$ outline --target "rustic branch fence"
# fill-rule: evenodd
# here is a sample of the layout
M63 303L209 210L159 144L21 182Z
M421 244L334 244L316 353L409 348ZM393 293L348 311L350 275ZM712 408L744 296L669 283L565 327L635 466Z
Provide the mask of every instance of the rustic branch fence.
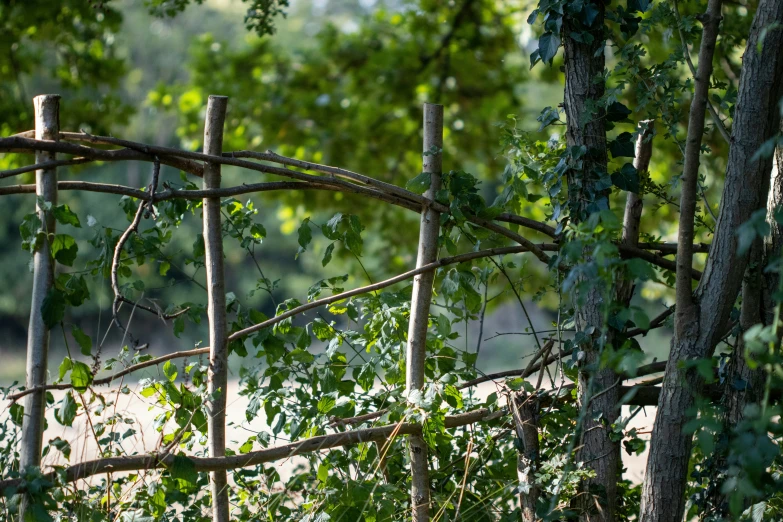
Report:
M0 153L35 153L35 164L0 173L0 180L36 171L36 185L0 186L0 194L36 194L40 201L56 205L59 191L82 191L129 196L140 201L135 218L116 246L111 283L115 295L114 318L123 299L115 273L125 241L134 233L145 213L157 202L174 199L203 200L203 231L206 255L210 346L172 353L125 368L109 377L94 380L92 386L104 385L140 369L179 358L209 353L209 457L190 457L196 470L211 472L214 521L229 521L227 470L288 458L295 455L364 442L383 442L401 435L409 436L412 475L411 500L414 521L429 520L429 492L427 447L421 436L421 425L403 422L379 427L349 430L315 437L242 455L225 456L225 421L228 343L312 309L414 278L408 339L406 386L410 395L423 387L427 332L435 271L441 267L485 257L529 253L546 264L559 248L559 239L550 225L506 212L489 221L462 209L470 222L506 238L517 245L476 251L438 259L439 216L451 209L434 198L440 187L443 139L443 107L426 103L424 111L423 171L431 174L431 186L423 196L379 180L344 169L289 158L270 152L222 152L223 130L228 98L211 95L207 109L203 152L194 152L81 133L59 131L59 95L35 97L36 129L0 139ZM384 281L309 302L260 323L230 334L227 326L220 205L220 198L253 193L294 190L338 191L366 196L421 214L416 268ZM34 253L34 283L27 352L27 376L24 388L8 396L9 401L25 400L21 462L22 469L40 466L46 390L71 388L71 384L46 382L49 332L43 321L41 306L53 282L54 268L48 238ZM57 167L112 161L141 161L154 163L154 176L147 190L113 184L57 180ZM73 482L96 474L171 467L175 456L168 450L157 454L104 458L69 466L63 474L49 473L48 478ZM639 258L667 270L676 270L675 263L664 257L677 251L677 244L637 244L633 240L617 244L622 256ZM221 186L221 165L229 165L289 179L227 187ZM157 187L161 163L203 179L202 190L181 190ZM526 368L485 376L459 386L465 388L494 379L512 376L527 377L571 352L564 351L550 355L540 350ZM446 418L447 429L505 416L508 410L491 411L483 408ZM647 405L657 403L659 378L633 386L622 386L621 394L635 390L631 404ZM514 224L555 240L550 243L534 243L500 223ZM24 491L24 479L0 480L0 492L5 495ZM55 223L48 211L35 203L47 237L54 232ZM379 417L381 412L351 419L336 419L332 427L341 428ZM664 371L662 362L638 369L637 377ZM563 400L570 390L567 386L558 396L539 392L543 401ZM658 328L672 312L672 308L651 321L650 328ZM693 245L693 252L707 252L709 245ZM647 333L638 329L627 333L631 336ZM68 155L71 159L56 159L57 153ZM694 270L691 277L698 280L700 273ZM162 314L150 307L147 312Z

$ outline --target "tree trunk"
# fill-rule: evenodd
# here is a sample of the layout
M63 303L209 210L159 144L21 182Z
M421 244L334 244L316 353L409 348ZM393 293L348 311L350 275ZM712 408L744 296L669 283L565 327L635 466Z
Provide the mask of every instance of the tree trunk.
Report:
M434 272L430 271L414 277L412 294L407 349L406 385L408 394L423 387L426 355L426 340L428 325L430 304L432 299ZM433 201L441 185L443 134L443 109L442 105L424 104L423 171L431 174L431 185L424 195ZM429 520L429 507L430 501L427 445L421 436L412 434L409 438L412 477L411 492L412 522L425 522ZM440 214L427 205L422 211L421 216L416 268L436 261L438 253L439 221Z
M682 311L678 300L675 333L665 375L652 436L642 495L640 522L678 522L683 519L688 467L692 437L682 431L696 395L702 391L703 381L696 371L682 368L685 361L710 357L724 333L748 263L748 255L737 256L736 228L749 219L752 213L766 204L766 200L760 193L770 171L771 159L750 160L761 145L777 131L779 116L777 108L781 85L783 31L768 31L758 52L760 37L764 28L776 23L783 23L783 0L761 0L753 22L744 55L730 151L720 213L706 268L689 308ZM682 294L678 277L677 299ZM678 273L691 267L678 266Z
M751 369L747 362L745 341L742 334L752 326L761 323L769 326L774 320L774 301L771 294L778 290L779 279L776 271L766 272L766 268L771 261L775 261L780 257L783 229L774 218L775 211L783 202L783 178L779 167L783 161L783 148L778 148L773 159L772 170L767 190L767 221L770 226L770 236L755 241L751 249L748 267L743 281L740 320L741 333L738 339L736 347L731 354L724 386L723 404L725 409L724 416L724 434L728 437L732 428L744 418L745 407L749 404L760 403L763 397L765 376L762 368ZM726 455L722 454L716 465L714 485L710 508L716 516L729 516L728 500L722 490L722 483L717 479L720 473L725 473Z
M49 342L50 332L43 319L42 308L43 302L53 285L55 268L50 248L49 236L55 233L56 222L52 212L47 212L36 204L39 219L45 232L45 236L33 255L33 284L31 309L28 332L26 372L26 384L27 389L41 386L46 383ZM24 415L22 424L20 468L23 471L30 467L40 466L45 422L46 394L43 389L27 395L24 401ZM42 95L34 98L35 122L35 138L39 140L59 141L59 95ZM56 169L36 171L36 196L53 205L57 205L57 176ZM35 154L36 163L56 160L56 154L40 151ZM24 519L25 501L20 506L20 519Z
M226 434L225 427L227 383L227 339L228 331L226 313L226 293L224 277L223 246L221 219L221 203L219 198L204 198L203 203L203 231L205 248L210 352L210 361L208 381L209 405L209 453L211 457L221 457L225 455ZM204 144L204 153L216 156L222 155L223 130L228 98L221 96L209 96L205 125ZM219 470L211 473L212 482L213 522L229 522L229 509L227 475L226 470ZM221 181L221 166L216 163L204 163L203 189L219 188Z
M617 377L612 370L599 368L600 352L603 346L611 343L610 335L602 335L604 323L602 290L593 286L577 306L578 328L584 331L591 327L595 329L593 345L585 349L578 380L580 403L587 404L578 459L597 475L586 484L579 506L582 511L581 520L610 522L615 518L617 485L619 474L619 443L610 440L611 425L617 420L619 392L616 385ZM564 107L567 125L566 139L568 147L586 147L581 168L570 170L567 177L571 220L576 223L583 221L595 210L608 207L608 190L595 191L596 172L607 173L607 148L604 112L596 109L605 91L604 82L595 80L603 77L605 64L604 49L605 42L604 25L605 8L603 1L593 1L598 14L589 30L593 37L592 43L583 43L569 37L564 38L565 68L565 92ZM568 35L578 27L579 22L565 16L562 34ZM590 399L601 392L599 397Z

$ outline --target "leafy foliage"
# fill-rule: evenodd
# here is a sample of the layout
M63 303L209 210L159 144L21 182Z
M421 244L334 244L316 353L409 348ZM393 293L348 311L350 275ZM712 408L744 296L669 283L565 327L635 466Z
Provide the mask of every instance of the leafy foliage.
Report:
M313 45L289 50L269 37L254 37L236 48L208 34L193 41L188 80L161 84L147 96L149 111L177 111L179 135L187 147L199 148L205 96L213 91L232 96L225 150L274 146L284 153L376 173L421 195L431 186L431 174L419 172L419 103L433 99L447 106L446 160L453 161L435 198L450 210L441 215L439 246L443 255L506 245L506 239L474 224L508 212L553 225L557 246L548 266L535 267L522 256L499 256L438 268L427 334L426 388L409 394L405 391L405 356L411 295L409 282L340 301L302 316L281 321L230 344L246 406L245 438L227 452L241 454L339 431L402 422L420 422L430 452L433 504L444 519L518 520L520 508L517 468L520 441L506 427L506 417L447 430L447 417L483 408L500 413L510 391L525 391L538 406L540 453L534 483L542 491L537 514L547 521L579 516L574 500L592 473L575 455L584 415L567 380L574 380L589 347L600 346L600 358L589 371L607 368L633 376L646 356L630 329L650 329L649 306L620 304L612 295L618 281L636 285L652 297L668 296L672 274L639 259L623 259L617 244L623 230L618 204L629 191L641 195L656 219L643 223L643 238L656 241L670 234L678 187L676 171L690 81L679 44L669 42L675 24L691 43L699 33L693 13L678 21L668 3L633 0L615 5L581 0L541 0L527 19L532 28L530 63L549 65L527 73L517 57L516 11L497 2L464 1L456 8L415 1L378 9L350 32L328 22L313 38ZM137 422L116 408L120 398L137 394L153 408L158 447L175 455L168 469L96 478L85 488L66 486L61 475L19 470L17 449L24 410L17 402L0 419L2 479L22 477L34 519L129 520L208 520L208 475L197 471L191 457L207 454L207 362L198 356L167 362L132 386L123 382L109 394L96 386L98 375L151 359L140 347L151 333L130 325L117 354L103 361L105 346L76 324L75 308L101 299L121 229L99 221L85 208L63 204L41 209L58 222L58 234L49 234L39 213L25 215L19 229L24 251L40 252L45 242L61 269L41 311L48 327L62 335L69 352L59 365L58 380L73 388L47 401L62 426L88 425L99 457L131 455L139 435ZM294 248L287 251L259 201L226 198L221 206L227 257L247 259L259 271L251 291L226 295L232 333L399 268L410 258L413 219L359 199L289 194L282 199ZM236 520L405 520L409 511L409 473L404 436L376 444L366 442L301 456L286 477L272 464L249 466L232 472L231 500ZM690 492L694 514L700 510L758 519L779 516L781 411L772 396L782 386L777 323L733 332L721 349L730 351L744 342L748 364L766 369L765 400L747 407L742 423L725 427L718 406L703 404L689 429L698 433ZM114 54L109 35L119 30L120 12L103 6L96 15L82 2L65 2L50 22L33 15L34 7L0 7L13 53L30 53L25 68L45 63L31 51L58 43L55 73L64 86L91 101L70 97L65 126L89 121L91 130L120 125L128 111L110 95L86 96L120 77L125 65ZM206 315L205 297L149 299L155 287L196 286L205 262L204 238L187 226L201 211L200 201L175 199L159 202L125 246L117 268L122 296L166 312L185 311L167 326L176 337L199 330ZM611 160L605 172L583 168L593 151L565 144L560 109L554 101L529 125L520 116L520 87L526 80L559 81L558 50L566 39L585 44L604 39L615 58L605 73L606 92L593 111L606 117ZM463 332L484 318L496 295L518 300L523 318L528 296L556 313L552 326L561 358L551 377L552 389L539 389L535 377L509 379L487 396L462 385L480 376L479 351ZM314 281L309 272L295 275L302 283L280 301L280 281L265 276L267 256L287 255L285 263L339 270ZM655 165L644 175L632 166L637 121L651 117L660 122ZM289 7L285 0L251 0L244 23L260 35L274 33L273 20ZM604 426L629 454L641 454L646 442L629 423L638 410ZM736 231L741 252L771 231L761 212ZM601 297L602 328L580 326L576 310L592 291ZM631 520L638 511L639 485L621 482L618 515ZM720 75L712 89L716 106L731 117L737 90ZM25 127L31 118L0 101L4 135ZM154 15L172 17L185 10L190 0L148 1ZM721 382L722 355L689 368L730 387L742 382ZM726 47L742 41L748 21L726 14ZM45 442L44 454L71 461L72 443L59 437ZM722 164L721 150L710 134L703 161L709 172ZM701 207L697 233L701 241L711 238L711 212ZM131 220L140 201L127 197L120 199L119 215ZM166 187L185 191L199 188L183 176L166 180ZM249 304L257 292L269 297L271 310ZM701 179L704 195L719 181L712 176ZM494 164L499 136L506 165ZM723 493L728 505L714 506L714 491ZM532 322L523 332L541 343ZM599 8L606 7L606 24L597 24ZM583 206L572 205L575 191L584 196ZM568 177L593 188L582 192ZM7 513L19 506L4 500ZM498 115L512 114L497 126Z

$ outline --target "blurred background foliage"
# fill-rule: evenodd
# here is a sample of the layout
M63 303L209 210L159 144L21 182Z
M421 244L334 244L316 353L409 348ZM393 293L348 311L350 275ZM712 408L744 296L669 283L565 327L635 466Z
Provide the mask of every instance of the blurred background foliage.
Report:
M505 168L519 159L514 139L556 141L562 128L556 124L541 131L536 120L543 108L562 104L562 56L557 54L552 65L530 67L530 53L538 48L539 26L526 23L535 1L461 0L301 0L270 3L286 12L271 19L253 19L253 2L209 0L190 7L187 0L132 2L12 0L0 3L0 134L4 136L32 128L32 96L43 93L61 93L61 127L200 151L204 112L209 93L230 96L224 150L264 150L350 169L403 186L421 170L421 106L425 101L445 105L444 168L470 172L482 181L479 191L490 204L503 188ZM228 286L245 304L273 315L276 301L303 295L314 280L349 273L349 288L413 267L418 217L412 213L353 196L313 191L254 195L249 206L253 220L264 225L268 235L254 253L263 277L246 249L227 247ZM633 46L618 34L607 61L617 98L636 110L629 123L615 132L632 131L636 122L652 117L659 121L650 179L675 203L691 84L671 9L663 2L645 15ZM34 203L29 196L4 196L0 242L0 328L2 353L20 353L26 334L31 278L27 274L28 255L20 249L19 225ZM135 276L145 281L145 296L173 302L204 302L203 272L188 262L201 226L200 215L189 215L157 261L171 265L167 278L147 264ZM358 215L365 227L362 259L338 246L333 263L322 269L321 258L329 241L316 236L311 247L296 259L297 231L304 217L323 224L336 212ZM727 5L720 65L716 64L713 103L728 117L732 112L741 51L750 16L731 16L754 6ZM102 227L125 228L126 215L110 196L64 192L59 196L81 216L94 216L93 226L73 231L77 240L85 244ZM99 180L141 186L148 182L148 164L120 163L60 170L61 179ZM663 204L641 227L651 238L672 239L677 211L675 204ZM108 281L96 277L90 284L95 300L73 311L72 322L79 323L110 306ZM704 143L713 152L702 157L706 172L722 174L727 148L716 129L709 129ZM697 46L701 31L694 15L703 9L699 2L682 2L684 36ZM490 301L489 314L518 332L526 325L517 310L503 312L503 298ZM152 349L168 351L203 339L203 330L189 327L183 340L163 336ZM670 297L667 285L649 281L641 293L651 311L660 309L654 302ZM521 266L513 276L527 282L520 288L529 299L547 284ZM722 179L708 175L703 180L705 201L717 212ZM261 174L224 168L225 185L261 181ZM520 350L496 350L490 367L520 358ZM524 202L518 213L543 220L545 205ZM33 158L8 154L0 158L0 169L31 162ZM701 240L706 240L714 220L702 204ZM645 340L653 356L667 352L656 333ZM260 276L279 283L271 293L256 290ZM178 172L164 168L164 179L173 185L183 185ZM531 344L503 336L503 347ZM624 193L615 195L614 210L621 212ZM550 319L541 311L536 326L545 327ZM30 183L34 174L11 181Z

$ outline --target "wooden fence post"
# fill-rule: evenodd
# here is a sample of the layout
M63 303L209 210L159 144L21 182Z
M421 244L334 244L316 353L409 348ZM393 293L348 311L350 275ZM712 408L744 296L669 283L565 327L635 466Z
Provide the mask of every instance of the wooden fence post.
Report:
M227 328L221 216L221 198L213 197L203 199L203 231L206 260L206 275L208 294L208 309L210 356L208 384L208 392L211 399L209 405L209 453L211 457L224 457L226 444L225 423L227 387ZM206 115L204 141L204 154L218 156L222 154L223 131L228 98L224 96L214 96L209 96ZM229 509L227 475L225 469L211 472L212 492L213 522L229 522ZM204 166L203 189L219 188L221 183L221 164L206 162Z
M43 319L42 308L45 299L53 286L54 276L54 261L51 255L49 236L55 232L55 221L52 212L46 212L37 201L36 206L41 225L45 232L43 239L33 255L33 285L27 344L26 379L25 385L28 389L44 385L47 377L47 363L50 332ZM23 471L30 467L40 466L45 422L46 393L43 389L26 395L24 402L24 414L22 425L20 468ZM34 98L35 126L35 138L39 140L59 141L59 95L41 95ZM56 168L36 171L36 197L52 205L57 205L57 177ZM56 153L38 151L35 155L36 164L56 160ZM20 519L24 519L25 501L20 504Z
M406 357L407 358L406 385L408 394L423 387L426 355L426 339L433 283L435 275L434 270L415 276L413 285ZM424 104L423 171L431 174L431 184L424 196L433 201L436 193L441 187L443 132L443 106L434 104ZM420 435L409 436L412 480L411 487L412 517L413 522L424 522L429 520L429 505L430 501L427 445ZM437 261L440 214L427 205L421 214L416 268Z

